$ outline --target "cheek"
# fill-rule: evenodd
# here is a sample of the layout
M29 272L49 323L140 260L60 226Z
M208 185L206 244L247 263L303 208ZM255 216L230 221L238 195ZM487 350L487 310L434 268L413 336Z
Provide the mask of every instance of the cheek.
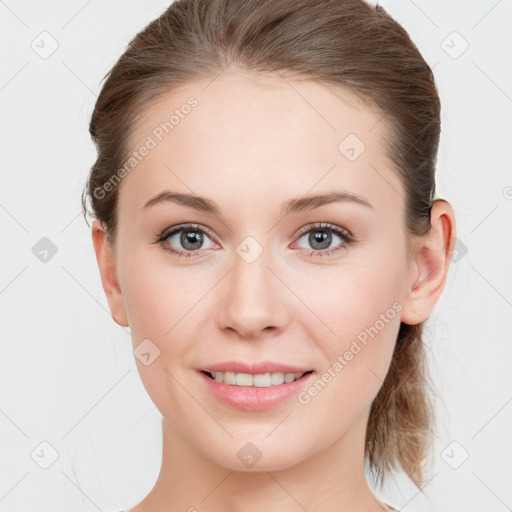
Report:
M166 340L171 338L174 331L173 327L178 321L177 314L183 315L182 306L183 290L179 282L170 274L169 266L165 267L160 263L159 258L146 253L134 246L129 248L125 247L124 252L125 257L119 266L120 277L124 302L132 335L134 349L142 340L150 338L162 352L166 348ZM154 247L156 253L161 249ZM178 279L180 273L176 272L176 276Z
M208 302L207 297L208 290L216 283L209 270L197 267L173 266L162 248L152 247L150 252L134 248L130 255L123 263L123 295L132 334L134 348L144 339L149 338L157 345L161 353L160 363L170 369L170 365L177 365L186 358L190 342L203 320L210 318L204 310Z
M155 338L160 339L171 328L173 306L176 302L172 300L174 294L172 288L163 286L161 275L159 281L157 269L150 267L138 267L128 278L126 287L123 291L123 295L131 330L134 337L134 343L140 338Z
M399 268L381 269L369 266L338 269L329 274L318 275L302 281L302 285L297 287L297 295L304 298L310 312L302 317L308 319L308 323L316 328L316 335L312 339L318 338L319 332L325 332L325 339L332 337L343 341L356 336L377 323L378 329L386 331L389 324L399 324L401 306L400 301L402 286L402 272ZM384 324L380 321L384 315Z
M355 273L349 278L339 277L337 282L332 281L328 293L316 293L315 311L329 329L315 318L316 336L311 338L315 340L324 357L324 366L320 371L317 379L300 399L302 404L311 404L310 417L329 415L324 419L331 423L330 434L335 439L343 429L349 425L370 406L382 386L390 364L400 324L400 274L391 272L385 273L366 270L364 273ZM318 328L327 333L324 337L318 335ZM315 330L311 328L310 335L314 336Z
M303 327L308 330L310 339L315 340L324 356L324 363L336 376L332 391L343 393L342 389L352 389L368 398L373 398L382 383L388 370L400 325L402 305L400 301L404 278L403 263L397 253L386 260L381 250L379 260L371 262L366 260L342 268L334 269L331 273L321 276L317 274L316 279L304 280L299 292L301 297L307 297L307 306L315 315L305 312ZM347 395L343 399L352 400Z
M200 293L194 301L188 292L190 285L194 290L194 284L186 280L180 270L171 271L170 265L163 265L157 257L141 254L138 258L136 250L123 262L123 295L130 327L135 359L142 383L151 399L164 416L172 417L174 408L184 399L183 392L175 379L181 382L180 367L186 359L188 347L187 340L191 338L188 322L192 321L194 310L190 311L194 303L198 301ZM150 362L145 361L142 354L149 352Z

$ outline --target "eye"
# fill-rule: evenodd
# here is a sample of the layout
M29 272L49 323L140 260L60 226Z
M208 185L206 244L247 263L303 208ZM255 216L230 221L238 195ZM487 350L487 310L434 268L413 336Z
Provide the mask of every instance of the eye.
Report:
M309 256L318 257L326 257L343 249L355 239L348 230L329 224L324 224L320 223L313 226L307 226L299 231L300 236L299 240L305 239L306 243L314 250L309 250ZM333 248L329 249L337 237L342 241Z
M186 224L177 226L165 232L155 241L164 246L164 249L179 257L197 257L197 251L213 247L211 245L204 247L205 237L211 241L208 231L203 228L193 224Z
M213 247L214 243L212 240L213 234L207 229L195 224L182 224L174 227L157 236L155 243L160 243L165 250L178 257L200 257L202 251ZM308 256L319 257L325 257L342 250L349 244L355 241L353 235L347 230L331 224L319 223L312 226L306 226L299 231L299 241L305 239L313 250L309 250ZM337 238L341 240L334 248L328 249ZM212 243L204 247L205 237Z

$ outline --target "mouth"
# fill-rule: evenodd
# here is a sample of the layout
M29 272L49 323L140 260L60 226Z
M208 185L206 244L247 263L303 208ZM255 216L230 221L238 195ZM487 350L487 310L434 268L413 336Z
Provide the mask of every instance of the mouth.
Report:
M254 361L232 360L212 364L197 368L197 372L207 391L218 400L231 407L252 412L266 410L285 404L309 385L314 378L315 371L308 365L294 365L282 362L269 360L265 361Z
M291 383L303 379L313 372L313 370L295 373L295 372L270 372L258 374L231 372L233 371L211 371L201 370L201 372L211 379L219 383L231 386L247 387L268 388L281 385L287 383Z

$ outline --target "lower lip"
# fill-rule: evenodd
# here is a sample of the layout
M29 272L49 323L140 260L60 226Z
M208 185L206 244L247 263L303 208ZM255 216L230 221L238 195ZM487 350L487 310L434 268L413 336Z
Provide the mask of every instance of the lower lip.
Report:
M314 374L314 371L290 383L286 383L269 387L255 387L228 385L216 381L201 371L199 371L200 375L210 391L219 399L228 405L241 409L252 411L264 410L274 407L283 402L292 396L297 395L306 385Z

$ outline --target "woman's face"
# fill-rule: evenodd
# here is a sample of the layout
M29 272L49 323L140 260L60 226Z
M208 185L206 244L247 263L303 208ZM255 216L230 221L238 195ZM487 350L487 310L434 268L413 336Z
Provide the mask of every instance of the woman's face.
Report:
M148 110L131 141L131 151L137 151L137 163L120 184L118 211L118 234L115 260L127 321L131 330L138 368L146 390L168 423L185 440L210 460L233 469L245 469L244 450L260 459L256 465L259 470L285 468L330 447L337 441L362 443L370 406L386 376L403 313L401 307L411 289L411 266L407 256L404 217L404 187L387 159L383 142L386 125L377 113L356 103L353 97L314 82L253 78L232 72L213 80L197 81L167 95ZM241 387L216 384L200 370L228 362L277 364L311 372L294 384L280 384L281 400L275 399L277 387ZM146 204L165 191L206 199L159 200ZM335 201L311 201L312 196L340 193ZM190 223L194 225L172 234L169 229ZM253 373L265 373L266 364Z

